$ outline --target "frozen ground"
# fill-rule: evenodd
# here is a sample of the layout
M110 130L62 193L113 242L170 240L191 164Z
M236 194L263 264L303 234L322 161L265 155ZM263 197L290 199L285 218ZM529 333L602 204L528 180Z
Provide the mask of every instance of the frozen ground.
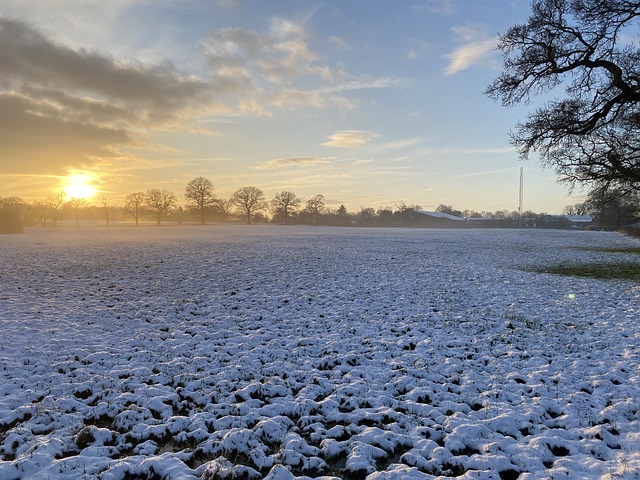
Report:
M197 478L208 479L263 478L426 479L441 477L480 479L640 478L640 286L629 282L592 280L532 273L527 267L576 261L638 261L638 256L575 248L638 245L615 233L555 231L337 229L265 226L211 226L203 227L31 229L24 235L0 236L0 479L76 479Z

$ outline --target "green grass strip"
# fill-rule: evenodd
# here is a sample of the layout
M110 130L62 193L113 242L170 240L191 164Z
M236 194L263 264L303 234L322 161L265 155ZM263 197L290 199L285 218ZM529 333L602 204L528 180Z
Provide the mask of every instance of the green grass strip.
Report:
M618 247L614 248L614 247L609 248L605 247L601 248L585 247L579 247L580 250L591 251L603 252L608 253L619 253L636 254L640 254L640 247Z
M548 273L568 276L583 277L610 280L621 280L640 281L640 264L622 263L616 263L612 264L576 264L551 266L538 268L533 271L540 273Z

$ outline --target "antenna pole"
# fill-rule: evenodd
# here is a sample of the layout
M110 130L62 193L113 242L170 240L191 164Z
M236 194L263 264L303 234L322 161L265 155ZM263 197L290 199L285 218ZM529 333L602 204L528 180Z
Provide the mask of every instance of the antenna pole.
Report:
M519 227L522 227L522 220L523 198L523 167L521 167L520 170L520 176L519 197L519 205L518 209L519 223Z

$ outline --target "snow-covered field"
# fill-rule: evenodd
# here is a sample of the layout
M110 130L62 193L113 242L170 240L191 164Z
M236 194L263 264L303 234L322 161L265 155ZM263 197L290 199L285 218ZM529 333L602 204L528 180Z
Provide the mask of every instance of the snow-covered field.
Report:
M555 231L354 229L262 226L29 229L25 235L0 236L0 478L73 479L199 478L206 479L266 478L423 479L438 477L481 479L640 478L640 284L575 278L531 272L530 267L575 262L639 262L637 255L599 252L575 247L638 246L637 242L614 233Z

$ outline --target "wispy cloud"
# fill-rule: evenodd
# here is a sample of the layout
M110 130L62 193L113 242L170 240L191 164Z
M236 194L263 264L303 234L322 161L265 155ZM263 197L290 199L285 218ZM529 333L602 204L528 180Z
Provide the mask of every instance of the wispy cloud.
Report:
M480 171L457 175L450 177L453 179L467 178L472 177L485 176L508 172L513 172L519 167L511 167L507 168L492 170Z
M497 38L469 43L456 48L452 53L445 55L449 62L445 70L446 75L453 75L469 68L472 66L482 64L491 54L497 44Z
M385 143L374 147L375 153L383 153L387 152L400 150L412 147L414 147L419 144L423 140L419 137L413 137L411 138L401 139Z
M486 64L488 58L490 58L497 45L497 37L487 38L486 34L480 29L472 27L453 27L453 34L460 39L464 43L445 56L448 62L445 71L445 75L453 75L476 65Z
M202 43L202 49L213 72L214 82L220 84L237 99L238 105L259 104L263 107L244 111L250 113L258 111L262 115L270 106L283 107L308 107L318 109L330 106L349 110L356 106L356 102L346 97L349 93L366 89L401 88L406 84L406 80L390 77L374 77L350 74L343 67L322 61L325 57L316 53L310 44L310 36L307 23L315 11L310 10L298 20L279 17L271 18L267 31L249 31L238 28L225 28L208 36ZM343 49L349 46L339 36L331 40Z
M428 0L427 2L420 4L415 5L412 7L415 11L420 12L432 13L439 14L452 14L456 12L457 8L455 0Z
M467 148L443 147L445 148L423 147L416 151L415 154L419 156L446 156L469 155L500 154L512 154L516 152L515 148L510 146L503 147L489 147Z
M292 157L288 158L282 158L265 161L255 164L253 168L257 170L270 170L293 167L298 168L310 167L327 164L331 162L332 158L318 157Z
M335 36L329 36L329 40L339 47L340 49L345 50L349 50L350 46L347 41L342 38L342 37L333 35Z
M378 137L379 135L373 132L368 131L349 130L345 131L339 131L329 136L329 140L320 145L335 148L352 148L364 145L374 138Z

